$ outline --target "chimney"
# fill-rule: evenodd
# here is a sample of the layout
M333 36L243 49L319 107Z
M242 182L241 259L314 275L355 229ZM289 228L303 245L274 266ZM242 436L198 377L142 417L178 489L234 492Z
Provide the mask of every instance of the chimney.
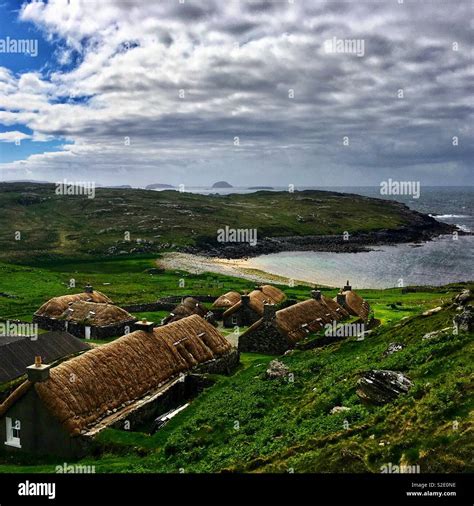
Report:
M272 304L265 303L264 306L263 319L266 321L272 321L275 317L277 309L276 310L276 305Z
M349 280L347 280L346 284L343 289L343 291L351 291L352 289L351 285L349 285Z
M342 306L344 306L346 301L345 296L343 293L338 293L337 296L337 303Z
M35 364L27 367L27 376L29 381L33 383L42 382L48 380L50 376L50 371L51 365L43 364L42 361L41 356L35 356Z
M141 330L147 332L152 332L155 325L154 322L150 322L145 319L147 318L144 318L140 321L135 322L135 329L137 330Z
M312 298L316 300L321 300L322 296L321 291L319 290L312 290L311 293Z
M243 306L248 306L250 301L250 296L247 294L243 295L241 295L241 301Z
M85 286L84 291L86 293L93 293L93 288L89 283Z

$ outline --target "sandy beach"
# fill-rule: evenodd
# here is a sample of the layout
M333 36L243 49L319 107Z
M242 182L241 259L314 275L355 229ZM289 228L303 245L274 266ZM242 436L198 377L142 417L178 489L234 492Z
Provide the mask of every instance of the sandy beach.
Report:
M156 261L157 266L167 269L183 270L190 273L199 274L207 272L212 272L247 279L261 283L269 283L290 284L289 278L268 273L263 271L248 267L248 260L242 259L223 259L185 253L167 253L161 258ZM295 284L306 285L311 285L307 281L293 280Z

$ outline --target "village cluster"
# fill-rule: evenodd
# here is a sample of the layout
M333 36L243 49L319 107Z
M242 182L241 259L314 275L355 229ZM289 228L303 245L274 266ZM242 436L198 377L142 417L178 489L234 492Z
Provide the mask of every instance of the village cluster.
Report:
M82 293L64 295L50 299L35 312L32 322L44 330L34 339L18 336L0 338L0 384L10 383L11 387L0 400L0 433L6 451L53 455L66 458L77 458L88 454L97 434L108 427L126 430L136 430L156 423L157 417L187 402L202 389L204 373L231 374L239 364L240 351L280 355L308 340L317 332L357 322L364 326L372 316L370 306L347 282L334 299L315 289L308 294L308 299L300 302L287 298L283 291L272 285L259 286L249 293L227 292L205 307L205 297L185 297L172 307L169 315L157 324L132 316L133 310L139 312L138 306L118 307L107 296L87 285ZM327 332L317 338L320 346L332 341L345 333ZM173 298L148 305L154 309L169 307ZM98 345L89 341L109 339L107 343ZM229 329L243 329L235 342L235 333Z

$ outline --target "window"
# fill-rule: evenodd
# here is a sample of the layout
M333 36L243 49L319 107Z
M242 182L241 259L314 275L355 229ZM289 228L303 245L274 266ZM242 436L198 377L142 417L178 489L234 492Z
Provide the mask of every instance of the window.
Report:
M21 421L16 419L14 421L12 418L6 417L6 440L5 444L9 446L13 446L21 449L20 435L21 429Z

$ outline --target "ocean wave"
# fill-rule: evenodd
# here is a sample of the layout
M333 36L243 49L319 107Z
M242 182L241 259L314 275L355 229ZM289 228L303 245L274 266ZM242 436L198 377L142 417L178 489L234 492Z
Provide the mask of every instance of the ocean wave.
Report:
M467 215L449 214L440 214L442 215L434 214L430 214L431 217L440 218L440 219L447 218L468 218L472 217L471 215Z

